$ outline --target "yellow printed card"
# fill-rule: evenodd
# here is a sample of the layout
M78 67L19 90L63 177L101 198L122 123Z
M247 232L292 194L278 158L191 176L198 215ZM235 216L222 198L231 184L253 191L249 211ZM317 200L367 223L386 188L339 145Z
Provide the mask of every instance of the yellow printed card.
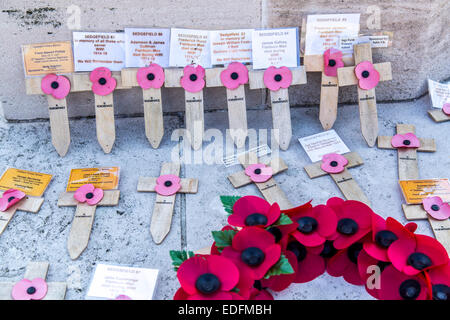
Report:
M11 189L11 188L20 190L24 192L28 195L38 197L42 196L49 184L52 178L52 175L48 174L29 171L12 168L8 168L5 172L0 179L0 189L4 190Z
M74 69L72 46L71 41L62 41L58 42L55 42L32 44L22 46L22 52L24 63L25 72L27 76L45 75L51 73L72 73Z
M74 192L80 187L85 184L93 184L96 188L100 188L104 190L110 190L118 188L119 178L119 167L105 167L101 168L88 168L72 169L70 175L68 184L66 190L68 192Z
M432 196L438 196L445 202L450 202L450 184L448 179L425 179L423 180L400 180L399 183L406 201L409 204L421 204L423 199Z

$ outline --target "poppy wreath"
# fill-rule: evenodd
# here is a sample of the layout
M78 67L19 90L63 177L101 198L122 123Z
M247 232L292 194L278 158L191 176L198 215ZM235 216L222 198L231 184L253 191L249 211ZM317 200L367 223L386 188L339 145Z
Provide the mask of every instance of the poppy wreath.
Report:
M325 272L334 277L342 277L350 284L364 286L370 295L379 300L450 300L450 260L445 248L435 239L425 235L416 234L417 225L413 222L405 225L390 217L386 219L375 213L365 204L359 201L330 198L327 203L314 206L310 202L288 210L281 210L277 203L271 204L257 196L221 196L221 201L228 216L228 224L219 231L212 231L213 240L210 254L197 254L185 251L169 251L180 285L174 296L174 300L273 300L272 292L282 291L292 284L310 282Z

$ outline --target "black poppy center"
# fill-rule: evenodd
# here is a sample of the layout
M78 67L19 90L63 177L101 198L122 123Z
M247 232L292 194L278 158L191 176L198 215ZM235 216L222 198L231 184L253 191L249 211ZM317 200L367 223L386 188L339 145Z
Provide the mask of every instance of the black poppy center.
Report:
M307 217L302 217L299 219L297 221L299 225L297 229L302 233L307 234L311 233L317 229L318 225L318 223L316 219L315 218L306 216Z
M56 89L59 87L59 83L57 81L53 81L51 84L51 88Z
M260 172L262 172L260 168L258 168L254 170L254 173L258 175L262 173Z
M408 265L410 265L414 268L418 270L422 270L432 265L432 261L431 260L428 256L424 254L419 252L415 252L410 255L409 256L407 260Z
M239 76L237 72L232 72L230 76L231 78L231 79L235 80L238 79Z
M411 143L411 141L409 140L404 140L403 143L405 145L410 145Z
M287 250L288 250L294 253L296 257L298 262L299 262L303 261L306 257L307 253L307 251L306 247L299 242L297 241L291 241L287 246Z
M275 242L279 242L280 241L282 237L282 233L279 228L275 227L272 227L267 230L267 231L271 233L274 237L275 238Z
M167 188L168 187L172 186L172 182L168 180L169 181L165 181L164 184Z
M399 288L399 292L401 297L406 300L413 300L417 298L420 294L421 288L420 284L417 280L411 279L409 279L402 282Z
M14 200L15 198L16 197L12 196L8 198L8 202L10 202Z
M149 73L147 74L147 78L149 81L153 81L155 79L155 75L153 73Z
M431 209L434 211L439 211L440 209L440 207L438 205L434 204L431 206Z
M98 82L100 85L104 85L108 82L107 81L106 79L102 77L102 78L99 79Z
M36 288L31 286L31 287L28 288L26 292L27 292L27 294L31 295L35 293L36 292Z
M388 248L392 243L398 239L398 237L392 232L388 230L384 230L377 232L375 236L375 240L378 245L384 248Z
M363 79L364 78L368 78L370 74L369 71L363 71L362 74Z
M191 74L189 77L190 80L192 81L196 81L197 79L197 75L195 74Z
M247 226L251 226L266 225L268 221L266 216L263 214L258 213L254 213L249 215L248 215L245 220L246 227Z
M450 300L450 287L446 285L442 284L437 284L432 286L432 290L433 300L437 300L446 301Z
M322 251L320 254L323 258L330 258L332 257L338 252L337 249L335 249L333 245L333 241L328 240L326 241L325 241L323 250Z
M274 80L277 82L280 82L282 80L282 76L279 74L278 74L274 76Z
M86 194L86 198L88 199L92 199L94 196L95 195L91 192L90 192Z
M242 251L241 256L241 260L247 265L252 267L256 267L262 264L265 258L265 254L264 253L261 249L254 247L250 247Z
M344 218L338 221L337 230L340 233L344 235L351 235L355 234L358 230L358 224L352 219L348 218Z
M330 67L334 67L336 65L336 61L334 59L330 59L328 64Z
M198 277L196 281L195 285L197 289L198 290L204 294L211 294L215 292L219 289L221 285L220 281L216 275L209 273L205 273Z
M336 161L331 161L330 164L332 167L337 167L338 166L338 162Z
M357 264L357 260L360 253L363 248L363 244L358 242L353 244L347 249L347 255L349 259L352 263Z

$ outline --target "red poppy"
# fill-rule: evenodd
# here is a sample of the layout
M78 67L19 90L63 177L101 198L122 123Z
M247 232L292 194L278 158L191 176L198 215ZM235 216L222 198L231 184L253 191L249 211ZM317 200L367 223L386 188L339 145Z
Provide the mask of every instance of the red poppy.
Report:
M403 239L414 238L414 234L409 230L393 218L389 217L385 220L377 214L372 214L372 240L364 243L364 250L371 256L375 259L388 262L389 258L387 253L388 249L392 243L399 239Z
M435 268L426 271L427 281L429 281L429 286L431 287L432 295L433 300L439 300L450 301L450 262L445 265Z
M306 211L304 210L291 216L291 219L298 224L297 230L292 233L292 236L296 238L300 243L308 247L315 247L323 244L328 237L332 236L336 232L337 224L337 219L336 215L332 209L324 205L318 205Z
M231 300L232 298L229 291L235 287L239 280L239 270L232 261L224 257L215 255L208 256L197 256L190 258L182 263L177 272L177 276L183 290L186 294L188 300ZM183 296L182 291L175 296Z
M280 218L280 208L277 203L271 204L262 198L254 196L245 196L236 201L233 207L233 213L228 218L228 223L233 226L239 227L254 226L267 227L275 223Z
M397 269L392 266L388 266L382 273L380 279L379 299L384 300L427 300L427 287L426 283L421 275L411 276L398 271Z
M442 244L433 238L423 235L414 235L414 237L397 240L388 248L388 256L394 267L407 275L415 275L431 268L447 264L449 259L446 249L442 245Z
M272 234L265 230L257 227L247 227L238 232L234 237L232 241L232 245L224 248L221 255L230 258L240 268L249 270L253 280L258 280L262 279L270 268L280 259L281 253L281 246L275 243L275 239Z
M285 254L290 264L294 270L294 273L290 274L284 274L270 277L269 279L262 279L261 282L262 287L268 288L272 290L277 292L282 291L290 286L295 280L298 272L297 267L297 258L295 254L291 251L286 251Z
M371 231L371 224L373 211L365 204L361 202L353 200L349 200L345 201L334 196L327 201L327 206L331 208L336 214L338 221L336 230L338 231L328 239L330 240L334 240L334 247L339 250L344 249L361 239Z
M363 241L359 241L352 244L348 247L343 250L340 250L338 253L328 260L327 267L327 273L334 277L339 277L343 276L346 281L354 285L363 285L365 279L361 278L358 266L358 258L360 254L363 250Z

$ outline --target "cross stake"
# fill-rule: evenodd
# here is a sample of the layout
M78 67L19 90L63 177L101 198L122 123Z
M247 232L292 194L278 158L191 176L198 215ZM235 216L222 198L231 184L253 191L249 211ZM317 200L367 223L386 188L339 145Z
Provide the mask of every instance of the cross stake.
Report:
M316 162L312 164L305 166L304 168L306 172L311 179L323 176L329 174L332 178L347 200L356 200L364 203L370 206L370 202L367 197L347 169L359 166L363 164L362 158L355 152L350 152L343 155L348 161L348 163L342 172L338 173L328 173L322 170L321 167L322 161Z
M419 138L420 142L420 148L398 148L398 166L399 180L414 180L419 179L419 171L417 157L417 151L428 152L436 152L436 147L434 139L425 139ZM437 240L440 241L450 254L450 220L437 220L428 215L421 204L402 204L402 208L404 212L406 219L411 220L428 219ZM382 149L395 149L391 144L392 137L388 136L378 136L378 147ZM415 128L413 125L403 124L397 124L397 134L415 133Z
M378 134L378 121L375 88L368 90L362 89L358 86L358 95L360 119L362 134L368 145L372 147L375 145ZM355 67L344 67L338 69L338 83L340 87L343 86L358 85L358 84L358 80L355 74ZM372 63L372 52L370 43L354 44L354 52L355 66L364 61L368 61ZM386 62L384 63L378 63L373 65L380 75L380 82L392 80L391 62Z
M114 206L118 205L120 193L120 190L105 190L102 200L96 205L89 205L86 203L79 203L74 197L74 193L68 192L61 193L58 202L58 207L62 207L77 206L69 235L68 244L68 248L69 254L72 260L77 259L86 248L88 244L93 224L97 206Z
M241 85L235 89L226 89L228 112L230 134L234 142L238 148L244 147L247 135L247 118L246 107L245 86ZM219 87L223 86L220 77L221 72L227 68L213 68L209 69L206 69L206 87Z
M194 150L199 150L201 147L203 142L204 128L204 113L203 90L193 93L185 90L185 112L186 130L188 133L187 137L190 142L191 146ZM181 87L180 79L183 77L183 68L170 68L165 70L165 87Z
M26 196L22 200L2 213L0 210L0 235L3 233L9 223L12 219L16 211L22 211L34 213L38 212L43 204L44 198ZM3 191L0 191L0 197L3 193Z
M293 207L285 194L277 184L273 177L265 182L259 183L254 183L268 202L272 204L277 202L281 209L288 209ZM239 171L227 177L235 189L253 183L249 176L246 175L244 171ZM275 175L288 169L288 167L281 158L275 158L270 161L262 162L272 168L272 174ZM259 163L257 155L252 152L251 152L238 156L238 160L244 168L244 169L250 165Z
M292 131L289 99L288 88L281 88L277 91L270 90L270 96L272 111L273 125L273 129L278 130L279 135L278 138L276 133L274 136L282 150L287 150L289 146L292 136ZM249 83L250 89L259 89L266 88L263 80L264 70L251 70L249 73ZM292 81L291 86L294 85L306 84L307 81L305 69L302 65L301 67L291 69L292 75Z
M49 262L29 262L26 268L24 279L32 280L36 278L41 278L46 280L49 267ZM48 290L46 295L42 300L64 300L65 298L67 287L67 283L63 282L47 282ZM11 293L13 288L16 283L14 282L7 282L5 283L0 283L0 300L11 300L12 298Z
M156 244L160 244L165 238L170 231L174 207L176 195L176 194L166 196L158 194L157 193L152 216L150 230L153 240ZM155 190L157 177L140 177L138 182L137 191L140 192L156 192ZM180 182L181 188L176 192L178 193L195 194L198 190L198 179L184 178ZM180 172L180 163L163 163L161 169L160 175L172 175L179 176Z
M450 121L450 115L445 114L442 109L434 109L428 111L429 116L436 122L443 122Z
M148 89L142 89L144 113L145 131L147 139L153 148L158 148L160 144L164 134L163 116L161 94L161 89L150 88ZM126 68L121 71L123 85L129 87L139 87L136 76L138 68Z

